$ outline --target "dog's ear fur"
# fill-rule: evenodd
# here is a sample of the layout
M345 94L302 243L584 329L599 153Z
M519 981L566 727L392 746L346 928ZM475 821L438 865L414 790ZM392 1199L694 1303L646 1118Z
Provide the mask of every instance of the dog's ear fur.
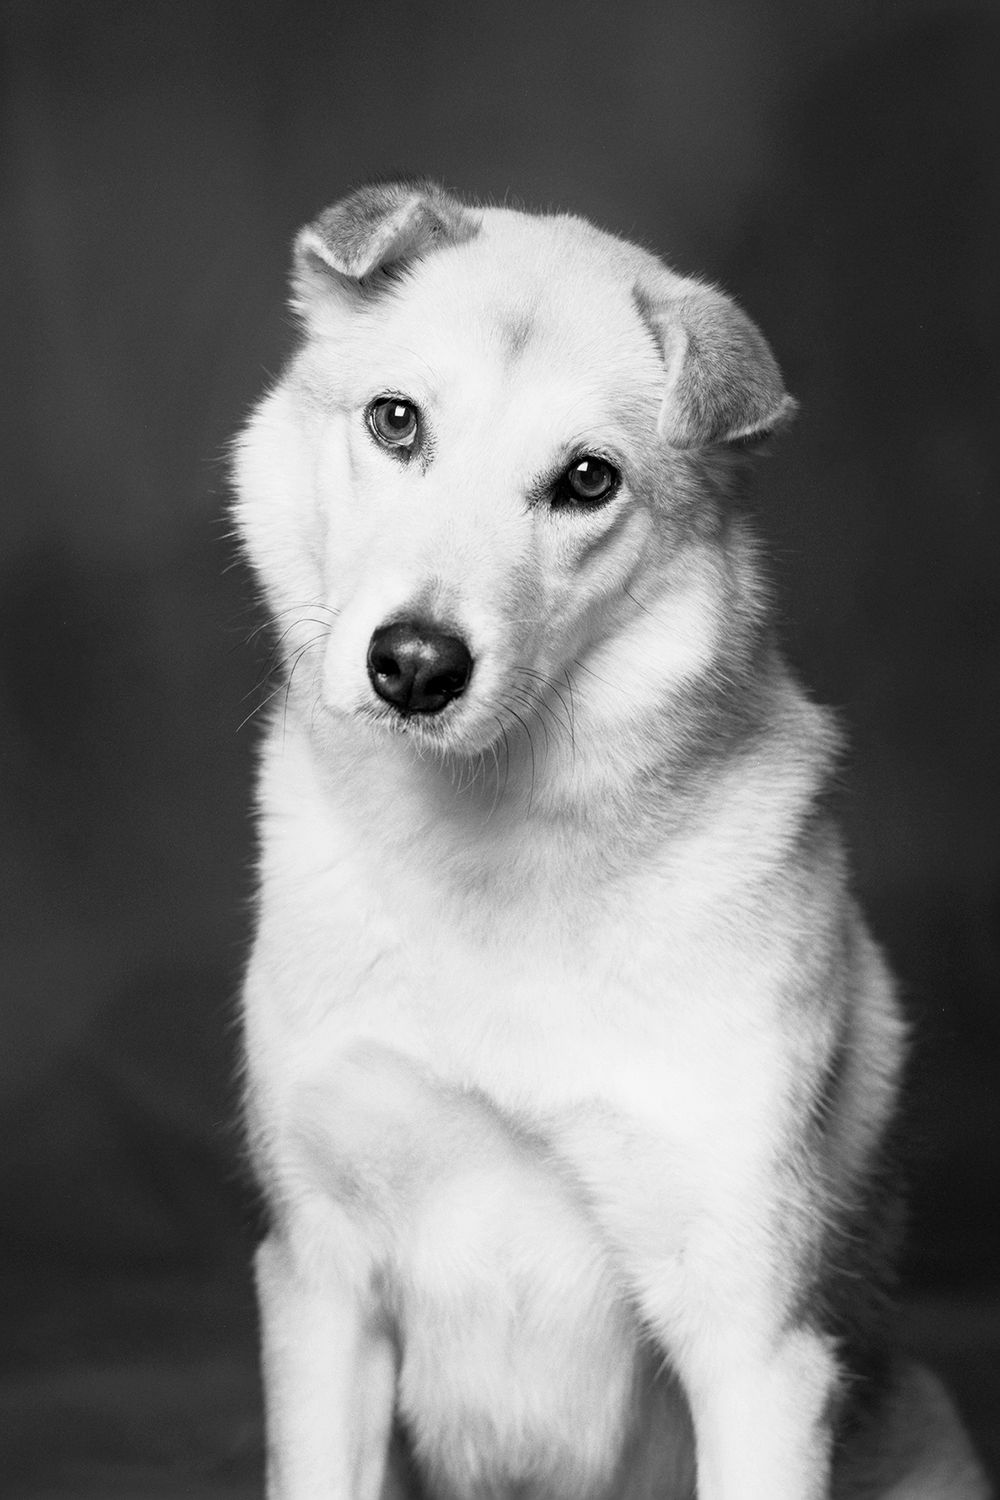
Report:
M306 318L315 302L336 295L372 295L397 270L439 244L457 244L472 237L479 230L479 216L432 181L374 183L360 188L324 211L316 220L303 228L295 240L292 278L294 307Z
M785 389L781 373L766 340L751 319L723 293L701 283L664 274L662 279L638 282L633 293L640 312L661 348L666 372L666 387L658 425L661 437L674 448L689 449L717 445L751 449L792 418L797 404Z

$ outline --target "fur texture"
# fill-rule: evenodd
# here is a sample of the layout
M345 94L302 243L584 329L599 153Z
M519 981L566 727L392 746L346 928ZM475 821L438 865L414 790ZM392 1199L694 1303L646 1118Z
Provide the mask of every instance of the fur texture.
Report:
M759 552L739 508L752 444L794 411L764 337L729 299L580 220L464 205L427 182L360 189L299 234L292 283L304 337L285 374L257 408L238 446L236 520L276 621L288 682L262 751L259 927L245 989L247 1109L253 1153L274 1226L258 1257L272 1500L364 1500L406 1492L415 1471L429 1496L451 1500L819 1500L828 1495L970 1500L987 1493L957 1421L930 1375L893 1367L886 1338L894 1188L887 1146L905 1041L892 981L852 899L828 796L839 746L835 726L792 679L774 645ZM466 643L472 675L433 713L386 700L372 662L374 633L399 622ZM612 486L593 504L566 488L579 464ZM409 441L376 422L383 403Z

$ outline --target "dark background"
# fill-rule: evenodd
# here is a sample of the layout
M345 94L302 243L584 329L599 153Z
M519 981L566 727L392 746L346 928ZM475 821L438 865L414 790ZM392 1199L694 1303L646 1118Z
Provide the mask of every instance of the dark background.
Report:
M902 977L916 1024L906 1338L946 1371L986 1450L1000 1452L1000 1201L998 812L1000 620L996 467L1000 28L994 8L975 4L703 0L437 5L26 0L2 5L0 368L4 466L0 504L0 870L5 897L0 935L0 1306L0 1493L14 1498L257 1495L259 1424L247 1266L253 1219L235 1131L235 993L249 928L252 711L265 664L249 582L225 534L226 442L290 343L283 298L288 242L297 225L360 179L399 170L433 175L468 193L578 210L730 288L763 325L803 406L799 423L760 475L759 524L773 546L788 649L819 696L840 708L851 734L846 815L860 890Z

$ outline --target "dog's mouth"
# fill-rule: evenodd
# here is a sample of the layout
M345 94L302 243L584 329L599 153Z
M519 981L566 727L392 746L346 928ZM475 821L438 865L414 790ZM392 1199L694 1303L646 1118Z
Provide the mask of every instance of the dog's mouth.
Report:
M503 647L483 642L452 618L409 613L392 615L370 633L365 655L366 689L354 703L354 712L377 733L406 738L417 754L466 761L498 750L506 764L512 749L523 740L532 759L536 750L541 761L564 740L573 742L573 686L542 671L534 660L522 660L515 641L505 638Z
M533 787L537 773L562 753L576 757L576 686L568 670L559 680L532 667L507 664L502 670L490 659L483 661L475 681L469 676L461 686L451 683L437 689L435 697L446 691L446 701L432 709L416 710L396 707L373 690L354 711L377 734L405 740L418 758L450 764L456 771L459 787L475 785L476 775L464 782L460 766L479 765L479 778L487 788L492 785L490 767L505 787L515 762L525 765Z
M377 656L368 664L370 690L355 712L376 732L406 739L417 755L463 762L483 754L513 731L516 717L504 712L504 694L487 662L431 673L411 690L397 672Z
M486 749L493 735L478 722L479 716L467 714L468 702L461 692L452 696L444 706L432 712L405 711L371 698L360 708L359 716L376 734L406 741L418 757L464 761Z

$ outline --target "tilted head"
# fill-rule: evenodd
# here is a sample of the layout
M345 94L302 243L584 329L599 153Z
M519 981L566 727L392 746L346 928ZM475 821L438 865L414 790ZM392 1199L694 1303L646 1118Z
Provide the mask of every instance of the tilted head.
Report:
M285 373L251 418L238 449L236 518L292 659L303 648L293 686L316 732L343 720L377 725L453 756L476 756L546 704L586 706L592 727L638 721L703 688L745 645L757 608L750 548L735 547L729 491L752 443L784 422L794 410L768 346L751 321L717 290L674 274L651 255L576 218L467 206L428 182L363 187L301 231L295 243L292 298L306 337Z

